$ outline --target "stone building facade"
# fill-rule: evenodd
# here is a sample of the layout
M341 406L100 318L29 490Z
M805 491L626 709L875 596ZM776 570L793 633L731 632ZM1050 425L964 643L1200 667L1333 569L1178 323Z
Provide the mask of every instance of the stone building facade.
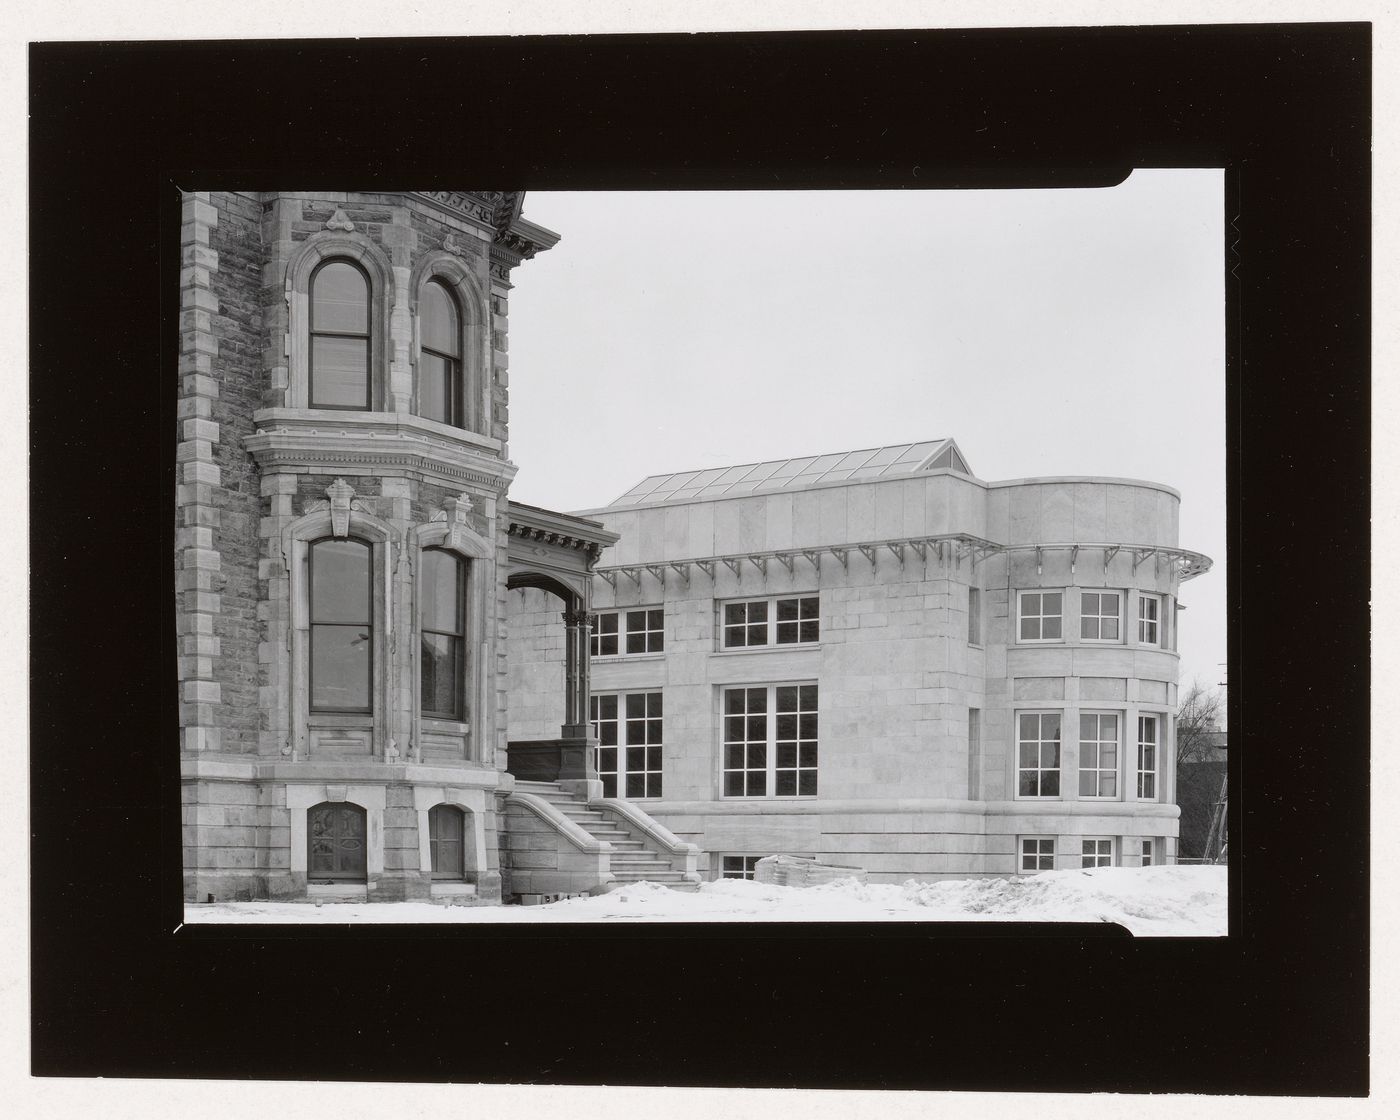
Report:
M185 886L186 900L329 897L386 900L446 896L490 903L511 892L511 840L503 823L515 783L509 768L504 612L511 581L554 588L577 617L588 613L586 569L614 537L596 524L542 510L512 512L509 501L507 329L512 270L559 238L521 215L521 192L231 192L190 192L183 200L176 566ZM551 866L567 822L542 810L547 836L528 838ZM547 750L587 735L583 721L552 729ZM586 660L571 678L574 690L587 689Z
M749 876L762 856L784 853L862 869L876 882L1173 861L1178 827L1173 758L1180 583L1210 568L1209 559L1177 547L1178 494L1164 485L1111 478L1040 478L990 483L974 477L952 439L648 478L611 505L584 513L620 535L595 568L592 707L600 780L699 849L701 875ZM529 737L554 715L547 701L558 685L542 653L560 640L557 622L528 588L511 594L511 737Z

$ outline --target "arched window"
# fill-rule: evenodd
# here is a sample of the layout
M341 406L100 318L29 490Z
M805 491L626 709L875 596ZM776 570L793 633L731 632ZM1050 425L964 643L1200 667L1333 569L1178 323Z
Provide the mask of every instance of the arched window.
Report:
M419 306L421 348L418 371L418 411L423 417L458 427L465 427L461 317L455 296L439 280L430 280L425 286Z
M366 846L366 811L359 806L344 802L337 803L325 802L308 808L307 835L308 848L307 877L311 882L342 881L366 882L367 877Z
M465 674L465 562L450 552L440 549L426 549L422 555L422 571L419 597L421 645L420 674L421 714L431 717L460 720L465 718L464 678Z
M310 285L309 407L367 411L372 408L371 389L371 315L369 278L359 266L347 260L335 258L321 263L312 274Z
M429 827L431 874L434 879L463 879L465 875L465 813L453 805L439 804L429 811Z
M314 712L371 712L373 647L372 574L373 564L371 546L361 539L324 539L312 543L309 552L310 615L310 710Z

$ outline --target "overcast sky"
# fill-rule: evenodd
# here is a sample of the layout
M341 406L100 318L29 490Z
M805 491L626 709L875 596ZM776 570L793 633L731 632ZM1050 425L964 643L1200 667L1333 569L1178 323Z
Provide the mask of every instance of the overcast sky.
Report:
M521 468L511 492L515 499L564 511L601 507L650 474L953 436L979 478L997 480L1039 475L1103 475L1161 481L1182 492L1180 546L1212 555L1216 567L1183 587L1182 680L1224 681L1225 601L1223 173L1213 170L1139 170L1119 187L1094 190L997 191L528 193L523 214L562 235L559 245L516 270L510 309L511 457Z

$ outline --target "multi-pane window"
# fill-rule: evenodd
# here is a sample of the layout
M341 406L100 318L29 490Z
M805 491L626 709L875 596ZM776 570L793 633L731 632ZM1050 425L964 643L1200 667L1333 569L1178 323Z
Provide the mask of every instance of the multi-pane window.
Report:
M1054 838L1026 837L1021 839L1019 868L1021 872L1034 872L1054 869L1054 856L1055 842Z
M619 618L617 612L596 613L590 639L590 652L593 657L618 655L619 649Z
M1158 745L1159 721L1157 715L1138 715L1137 761L1137 798L1141 800L1157 800Z
M424 417L458 427L464 427L464 395L463 390L461 317L456 299L444 284L432 279L425 285L419 305L420 333L420 349L418 373L418 412Z
M1119 716L1114 713L1080 713L1079 765L1079 796L1086 798L1115 798L1119 795L1118 784L1119 756Z
M464 855L465 821L464 812L456 806L440 804L429 810L429 837L431 877L442 879L463 879L465 871Z
M636 654L662 652L664 648L663 610L659 608L627 611L625 624L626 636L625 653Z
M359 266L347 260L333 259L318 265L310 280L309 404L313 408L367 410L371 408L371 316L369 279Z
M967 640L969 644L976 645L981 644L981 615L980 588L970 587L968 603L968 633Z
M812 796L817 793L818 748L818 687L814 684L729 688L724 692L723 743L723 795L727 797Z
M1085 868L1112 866L1113 859L1112 848L1112 840L1106 838L1082 839L1082 847L1081 866Z
M593 695L590 700L590 715L594 735L598 740L596 764L606 797L646 798L662 796L663 762L663 704L661 692Z
M1018 712L1018 797L1058 797L1060 792L1061 714L1057 713Z
M371 689L372 659L372 547L361 539L327 539L311 543L308 554L310 649L310 710L317 712L368 712L372 711Z
M636 610L604 612L596 614L590 641L590 655L597 657L614 656L620 653L633 654L659 653L664 651L664 612L662 608L645 608Z
M423 551L419 601L421 662L420 667L420 697L422 713L427 716L459 720L465 718L464 688L465 618L465 562L440 548Z
M754 879L756 864L763 857L755 855L723 855L721 859L720 879L741 879L750 880Z
M816 642L819 637L819 601L816 596L795 598L780 598L776 600L775 625L775 643L780 645Z
M1081 593L1081 639L1096 641L1118 641L1120 637L1120 620L1121 596L1119 592L1087 591Z
M727 603L722 607L723 648L728 649L773 645L809 644L820 640L819 596L797 596Z
M1049 641L1062 640L1063 592L1022 591L1018 595L1019 635L1020 641Z
M1155 595L1139 595L1139 628L1138 639L1140 644L1159 645L1160 609L1160 598Z
M1153 864L1154 860L1153 841L1149 839L1144 839L1140 841L1141 848L1140 865L1145 867Z

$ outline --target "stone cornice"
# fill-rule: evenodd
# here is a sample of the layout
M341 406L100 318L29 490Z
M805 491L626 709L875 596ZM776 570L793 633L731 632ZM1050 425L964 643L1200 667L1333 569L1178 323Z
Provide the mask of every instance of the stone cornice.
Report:
M411 198L420 201L460 219L466 219L493 237L498 233L498 218L503 210L508 220L514 216L520 192L482 191L412 191L407 193Z
M455 438L435 431L442 426L392 413L344 413L329 417L301 413L297 410L267 409L254 414L260 429L244 439L246 448L264 470L300 468L327 473L346 473L346 468L364 467L364 472L416 473L428 480L450 486L470 485L499 495L504 493L518 468L499 457L497 442L467 433Z
M596 523L535 507L524 507L511 503L507 527L509 536L534 544L542 544L569 551L584 552L589 568L596 562L604 548L616 541L619 536Z

